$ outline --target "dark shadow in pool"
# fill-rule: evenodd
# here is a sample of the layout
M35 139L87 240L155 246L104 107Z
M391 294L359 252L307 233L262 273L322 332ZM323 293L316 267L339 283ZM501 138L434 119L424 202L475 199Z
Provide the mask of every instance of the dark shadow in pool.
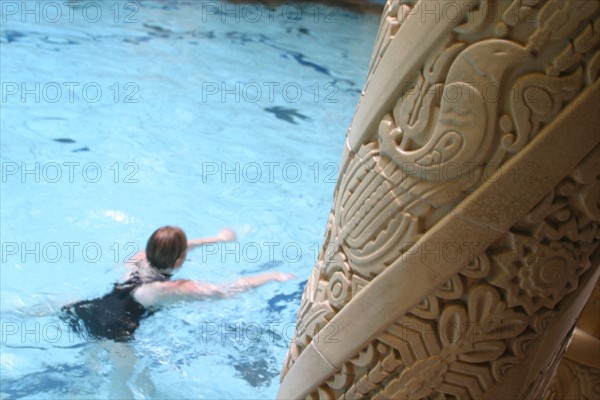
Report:
M162 38L166 38L172 35L173 31L164 28L158 25L143 24L144 28L148 31L151 36L161 37Z
M53 141L64 144L71 144L76 143L76 141L72 139L68 138L56 138L51 140L53 140ZM92 151L86 146L72 150L72 152L76 153L81 152L87 152Z
M374 2L366 0L319 0L318 2L314 0L242 0L226 0L230 3L246 4L258 3L263 4L266 6L278 6L287 3L293 4L304 3L319 3L319 6L345 9L351 11L365 13L381 13L383 9L383 4L378 4Z
M27 35L18 31L8 30L7 30L0 34L0 38L5 40L8 43L10 43L18 41L19 39L27 37Z
M278 312L283 310L287 308L290 304L295 305L299 304L305 287L308 281L303 281L298 284L298 290L292 293L288 294L278 294L274 296L270 299L268 301L269 310Z
M52 139L53 141L61 143L76 143L76 141L72 139L68 138L55 138L57 139Z
M27 374L14 379L10 379L3 378L1 391L3 400L8 400L24 398L36 398L41 394L46 395L54 393L58 396L59 394L72 393L74 382L89 378L91 372L89 368L81 365L73 365L65 363L61 364L47 365L43 370ZM89 392L78 392L79 395L94 395L94 391L95 387L91 384Z
M297 125L295 118L298 118L304 120L311 120L308 116L300 113L297 109L287 108L279 106L274 106L276 107L265 108L264 111L274 114L276 118L280 119L289 123Z
M233 362L231 364L238 373L237 375L246 381L253 387L264 387L270 385L271 380L279 375L279 369L275 366L276 360L272 358L268 361L265 359L249 359L249 357L244 357L241 359L236 359L229 355L229 359Z

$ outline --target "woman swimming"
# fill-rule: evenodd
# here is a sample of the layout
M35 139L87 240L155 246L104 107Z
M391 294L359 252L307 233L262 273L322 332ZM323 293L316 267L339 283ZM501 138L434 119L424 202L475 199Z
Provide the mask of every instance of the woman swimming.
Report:
M183 230L177 227L165 226L156 230L149 238L145 250L136 254L129 263L129 270L122 282L115 284L111 292L100 298L81 301L63 307L64 317L73 329L83 335L88 335L97 339L110 339L116 341L130 341L143 318L153 313L162 305L181 300L199 300L211 298L224 298L273 281L284 281L295 278L294 275L277 272L266 273L250 277L243 277L228 285L219 285L189 280L171 280L171 276L183 265L188 250L207 244L234 241L236 237L234 232L228 228L221 230L216 237L188 240Z

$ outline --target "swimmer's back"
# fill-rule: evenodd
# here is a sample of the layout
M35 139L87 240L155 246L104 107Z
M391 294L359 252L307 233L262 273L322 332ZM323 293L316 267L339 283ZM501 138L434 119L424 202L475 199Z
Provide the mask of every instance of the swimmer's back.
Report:
M169 277L155 273L140 261L130 272L124 282L115 284L111 292L99 298L77 302L63 307L63 317L70 325L73 330L83 336L98 339L109 339L117 341L127 341L132 339L135 331L139 326L141 319L153 313L154 309L146 307L136 300L134 294L136 290L147 284L167 281Z

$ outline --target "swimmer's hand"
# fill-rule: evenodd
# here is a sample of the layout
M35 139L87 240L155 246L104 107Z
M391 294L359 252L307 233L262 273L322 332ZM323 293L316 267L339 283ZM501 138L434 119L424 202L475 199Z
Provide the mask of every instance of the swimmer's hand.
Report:
M227 227L223 229L218 233L218 237L224 242L232 242L236 240L236 234L231 228Z
M228 294L233 294L246 291L249 289L264 285L265 284L271 282L282 282L290 280L296 278L296 276L292 274L279 272L269 272L257 275L248 277L242 277L238 279L229 286L227 290Z
M296 279L297 277L296 275L288 273L278 272L274 272L273 275L273 280L280 282L284 282L290 280Z

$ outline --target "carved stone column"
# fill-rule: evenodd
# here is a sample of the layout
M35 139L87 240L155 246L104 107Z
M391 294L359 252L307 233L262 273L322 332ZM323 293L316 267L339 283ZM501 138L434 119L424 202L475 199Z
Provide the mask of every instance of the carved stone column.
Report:
M282 373L279 398L467 399L498 398L534 399L542 397L562 356L575 323L599 276L600 120L600 2L588 0L440 1L387 1L365 88L350 128L322 250L305 290L298 315L296 337L290 346Z
M564 357L558 367L545 398L547 400L589 400L600 399L600 281L596 286L593 293L583 311L578 322Z

